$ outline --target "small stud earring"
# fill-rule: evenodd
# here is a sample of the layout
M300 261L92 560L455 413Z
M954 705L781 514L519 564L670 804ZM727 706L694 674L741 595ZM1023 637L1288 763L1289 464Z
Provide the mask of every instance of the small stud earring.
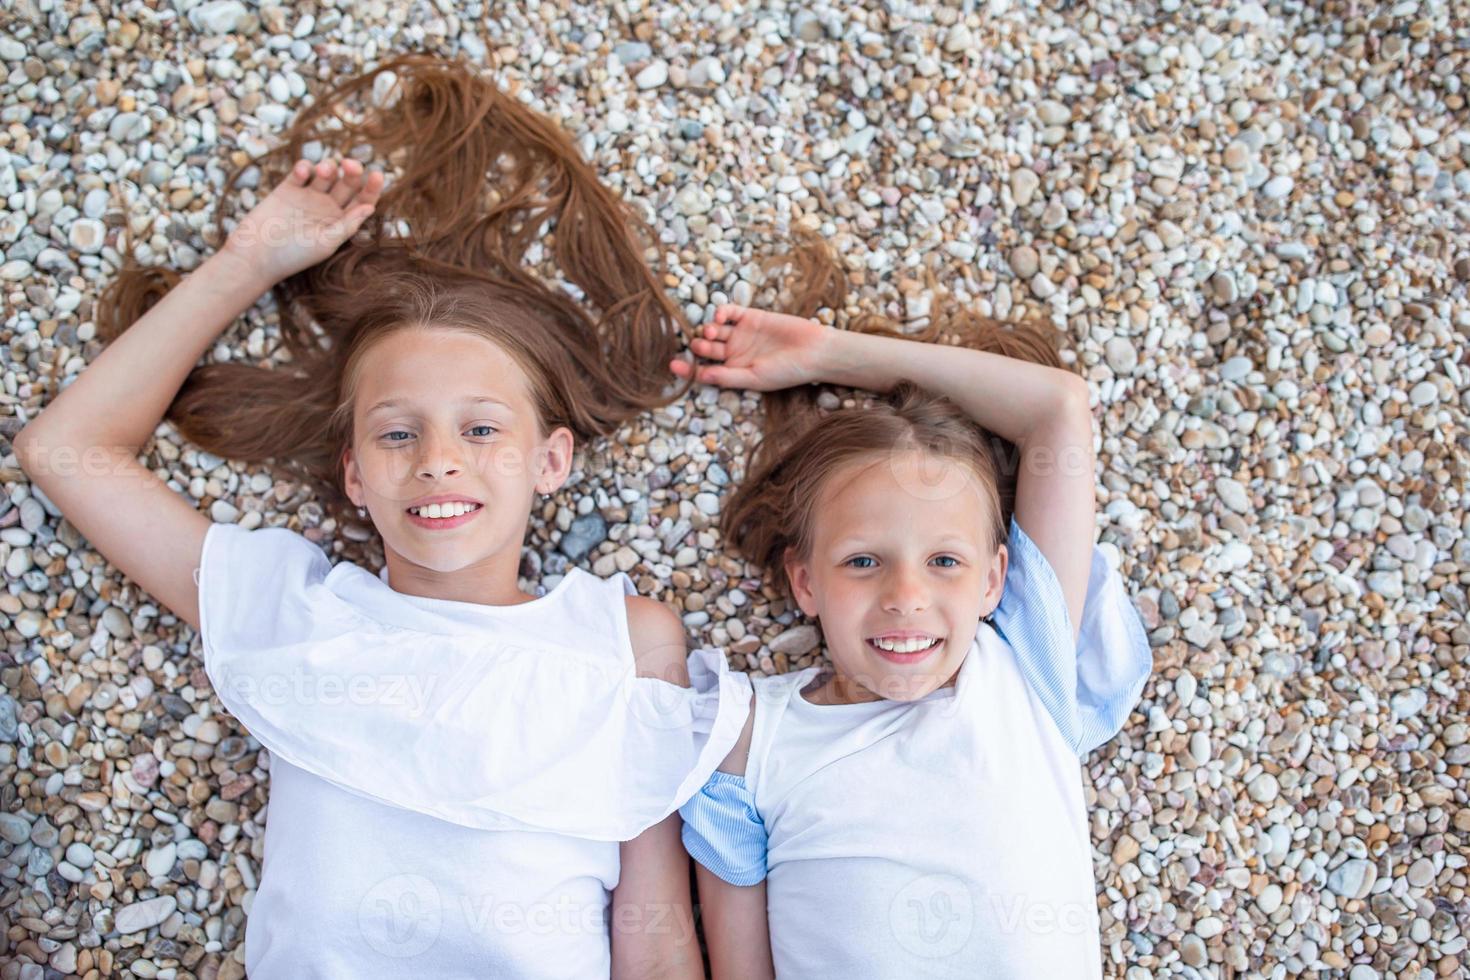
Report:
M366 511L364 507L358 506L357 511L360 518L366 516Z

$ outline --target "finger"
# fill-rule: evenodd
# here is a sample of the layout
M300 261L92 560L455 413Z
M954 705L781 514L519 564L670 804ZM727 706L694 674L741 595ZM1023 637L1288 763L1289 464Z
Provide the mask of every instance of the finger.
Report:
M733 332L732 326L716 323L705 324L703 332L705 338L713 340L723 341L727 341Z
M333 200L339 207L347 207L361 186L362 182L362 166L358 161L351 159L346 159L341 166L341 177L334 185L330 193Z
M733 325L737 323L747 308L734 304L723 304L717 308L714 320L717 325Z
M352 203L373 205L377 202L386 182L385 174L381 171L373 171L365 175L361 186Z
M692 368L689 363L681 359L674 359L669 362L669 368L672 373L680 378L686 378L690 376L692 372Z
M301 159L296 162L285 178L285 182L294 186L304 186L311 175L313 169L309 160Z
M719 365L702 366L698 369L697 380L702 383L710 384L722 387L748 387L748 378L746 372Z
M337 167L332 161L325 159L318 163L314 169L310 189L325 193L330 192L336 180L337 174Z
M329 238L338 241L344 241L353 235L371 213L373 209L369 206L362 205L354 208L342 217L326 226L326 232Z
M723 342L698 338L690 341L690 348L693 352L701 357L718 360L725 360L727 356L726 346Z
M349 237L356 233L366 219L372 214L374 209L371 205L356 205L352 209L343 220L346 224L346 232L344 237Z

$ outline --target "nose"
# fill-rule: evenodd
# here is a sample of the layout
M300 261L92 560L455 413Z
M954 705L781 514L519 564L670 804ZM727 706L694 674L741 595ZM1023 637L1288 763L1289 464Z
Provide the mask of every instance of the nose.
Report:
M922 611L928 606L928 592L922 581L921 577L902 565L897 565L886 579L882 600L884 611L899 615L908 615Z
M459 474L463 465L456 440L450 439L443 439L436 433L426 431L421 442L422 446L418 463L418 472L421 477L433 480Z

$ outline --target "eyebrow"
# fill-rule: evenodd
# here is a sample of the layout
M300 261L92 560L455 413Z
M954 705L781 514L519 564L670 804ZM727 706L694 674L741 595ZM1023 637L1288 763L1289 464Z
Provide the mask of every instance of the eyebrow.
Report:
M854 549L863 550L868 544L868 540L858 536L849 536L840 539L833 544L834 551L846 551ZM934 543L938 547L965 547L971 543L967 538L953 534L947 534Z
M502 407L509 412L513 410L510 405L501 400L487 396L470 396L460 400L460 404L477 404L488 403ZM381 410L398 407L409 403L404 399L385 399L372 406L366 414L371 415Z

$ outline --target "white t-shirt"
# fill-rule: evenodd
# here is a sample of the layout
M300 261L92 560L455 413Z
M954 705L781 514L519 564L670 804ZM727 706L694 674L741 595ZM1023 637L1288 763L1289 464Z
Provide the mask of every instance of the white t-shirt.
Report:
M379 576L347 561L332 565L323 550L294 531L213 524L206 535L198 578L205 668L221 701L269 751L272 764L264 866L247 921L246 968L252 977L607 977L611 965L605 913L620 872L618 844L659 822L697 791L737 739L748 711L749 685L715 650L690 654L691 688L636 675L624 597L635 590L625 575L605 580L573 568L548 594L515 606L492 606L397 593Z
M953 684L914 702L879 701L837 705L814 705L800 693L824 668L755 679L754 729L745 774L715 773L701 794L682 807L685 845L694 858L732 884L748 885L765 879L773 960L780 978L934 978L1018 980L1084 980L1101 976L1099 929L1079 756L1114 735L1136 701L1152 663L1146 636L1117 573L1095 548L1079 641L1074 645L1060 585L1038 548L1013 521L1005 592L993 624L982 622Z

